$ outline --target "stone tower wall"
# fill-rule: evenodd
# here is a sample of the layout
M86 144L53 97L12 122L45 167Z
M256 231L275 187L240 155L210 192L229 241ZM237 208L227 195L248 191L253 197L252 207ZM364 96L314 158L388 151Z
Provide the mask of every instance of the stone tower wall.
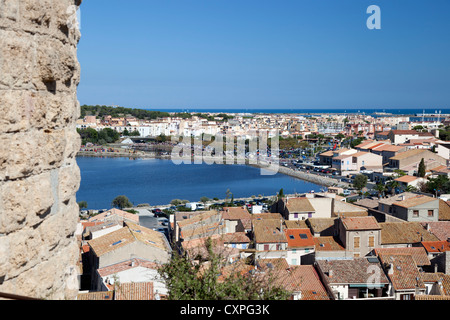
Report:
M75 157L80 145L80 140L75 127L75 122L79 115L80 109L76 94L80 76L80 69L77 57L77 45L81 34L76 24L76 11L82 0L0 0L0 292L46 299L74 299L78 291L76 266L80 254L74 234L78 219L78 206L74 195L79 188L80 175Z

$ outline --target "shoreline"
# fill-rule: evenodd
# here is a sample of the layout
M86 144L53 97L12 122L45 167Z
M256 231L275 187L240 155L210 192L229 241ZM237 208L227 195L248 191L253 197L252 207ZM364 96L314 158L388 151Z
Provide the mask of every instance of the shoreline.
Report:
M341 182L329 177L295 170L279 165L275 174L280 173L303 181L312 183L322 187L338 187L347 188L351 186L349 183ZM171 155L158 155L155 153L141 153L107 152L79 151L76 156L95 157L122 157L140 159L138 158L147 159L152 159L171 160ZM243 163L233 163L228 165L238 164L242 164L261 169L271 170L260 164L254 164L248 163L248 159ZM205 163L204 158L202 158L202 163ZM190 157L191 163L195 163ZM222 164L227 164L224 160ZM210 159L213 161L216 159Z

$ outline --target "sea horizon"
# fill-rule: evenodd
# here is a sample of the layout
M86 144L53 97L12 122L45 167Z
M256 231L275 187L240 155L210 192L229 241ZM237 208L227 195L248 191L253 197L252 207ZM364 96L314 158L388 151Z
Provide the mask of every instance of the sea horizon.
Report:
M382 113L396 115L403 115L432 114L437 116L441 115L450 114L450 108L408 108L410 107L392 109L388 108L285 108L281 109L275 108L153 108L146 107L138 109L166 112L178 112L176 113L186 112L190 113L194 112L225 113L243 113L254 114L258 113L267 114L318 114L322 113L339 114L370 114Z

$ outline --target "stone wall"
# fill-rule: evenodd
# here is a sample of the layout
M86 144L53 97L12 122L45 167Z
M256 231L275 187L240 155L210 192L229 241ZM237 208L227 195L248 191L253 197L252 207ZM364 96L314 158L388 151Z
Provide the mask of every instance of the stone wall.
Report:
M76 266L79 256L79 249L74 235L78 218L78 209L75 194L79 187L80 175L75 157L80 144L75 126L80 110L76 95L76 91L80 76L80 69L77 57L77 45L81 34L75 23L76 11L82 0L0 0L0 223L0 292L46 299L74 299L78 291Z

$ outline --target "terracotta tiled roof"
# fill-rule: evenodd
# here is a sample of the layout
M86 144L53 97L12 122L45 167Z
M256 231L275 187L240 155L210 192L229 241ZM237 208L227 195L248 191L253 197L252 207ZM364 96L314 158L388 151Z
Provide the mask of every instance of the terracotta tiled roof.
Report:
M412 256L417 266L427 266L431 265L431 263L425 250L423 247L401 247L399 248L380 248L374 249L376 255L383 254L390 254L399 255L403 254Z
M267 272L269 263L272 266L273 270L271 279L272 283L281 287L292 294L301 293L301 300L329 300L327 293L316 271L312 265L289 266L285 259L263 259L259 261L261 268Z
M226 228L225 224L221 222L210 222L206 223L201 223L189 228L183 227L185 228L181 228L180 232L180 236L186 241L186 240L190 240L196 237L202 237L211 236L215 234L219 234L223 232Z
M428 228L431 233L435 235L438 239L439 240L444 240L444 241L450 238L450 221L439 221L435 222L425 222L421 224L425 227L423 228Z
M98 274L102 277L108 276L116 273L132 269L134 268L141 267L149 269L157 269L161 266L160 265L154 262L138 258L135 258L125 261L105 267L97 269Z
M419 205L434 201L437 201L438 199L431 197L423 195L417 195L417 196L404 200L393 203L394 205L399 206L406 208L414 207Z
M297 198L293 198L285 199L285 205L286 207L289 211L289 213L308 212L314 212L316 211L314 207L311 204L308 198L304 197L301 197Z
M372 140L366 140L355 146L355 148L361 148L371 144L375 142Z
M315 247L315 251L342 251L346 249L338 242L337 242L335 238L331 236L322 236L320 237L314 237Z
M314 240L312 235L309 229L285 229L286 238L288 243L288 247L290 248L309 247L314 247Z
M400 160L413 156L415 156L422 153L427 152L427 150L421 149L413 149L407 151L401 152L390 158L392 160Z
M221 236L222 239L224 243L249 243L250 241L249 237L247 236L245 232L236 232L234 233L229 233L222 235Z
M224 207L222 213L222 218L225 220L232 220L247 219L251 216L247 209L243 207Z
M386 151L397 152L405 148L401 146L390 145L386 144L384 145L379 146L375 148L374 149L374 150L379 151Z
M399 254L400 255L388 254L380 254L379 257L386 269L391 263L393 273L390 275L388 270L386 271L387 275L391 282L395 290L412 290L417 288L421 289L425 289L425 285L420 274L416 265L416 263L411 255Z
M391 205L394 203L399 202L403 200L405 200L416 197L417 195L416 193L408 192L404 192L399 194L385 198L380 199L379 202L381 204Z
M212 211L205 211L191 217L187 219L179 221L177 221L177 223L180 228L183 227L201 222L215 216L221 217L221 215L216 211L214 210L210 210Z
M319 154L319 156L333 156L334 152L335 151L329 150L331 151L322 152L324 153Z
M445 300L450 300L450 295L445 295L447 296L441 295L416 295L415 298L415 300L426 301L433 301L440 300L438 301Z
M432 252L434 253L445 252L450 251L450 242L446 241L425 241L421 243L425 250L430 253Z
M414 181L418 179L418 177L414 176L413 176L406 175L402 176L398 178L394 179L395 181L408 183Z
M380 227L374 216L367 216L365 217L351 217L341 218L341 220L346 230L378 230L381 228Z
M115 300L154 300L153 291L153 282L142 282L140 283L122 283L118 285L115 290Z
M291 229L299 228L303 229L308 228L307 224L305 220L285 220L283 221L286 228L293 228Z
M393 134L396 135L406 135L404 134L411 135L418 135L419 133L418 131L414 130L392 130Z
M427 231L419 222L387 222L378 224L381 226L381 245L394 244L406 244L419 243L423 241L434 241L438 240L436 236Z
M450 297L450 275L439 272L435 272L437 273L421 273L423 281L426 283L432 283L436 284L440 281L440 288L438 288L440 295L443 296Z
M254 239L256 243L286 243L287 241L284 233L281 226L283 221L276 219L265 219L263 220L253 220L253 225Z
M279 213L261 213L257 214L251 214L251 219L254 220L272 219L278 219L278 220L282 219L282 215Z
M363 199L360 199L355 202L356 205L361 206L367 208L378 208L379 200L380 199L374 199L367 198Z
M122 221L126 220L131 221L137 223L139 222L139 217L137 214L133 214L116 208L113 208L100 214L94 216L88 219L91 222L99 221L112 220Z
M88 241L89 245L96 255L100 256L137 241L143 242L147 245L156 247L162 250L169 250L165 237L162 233L131 223L128 223L125 227L95 239Z
M78 294L76 299L79 300L113 300L114 295L113 291L106 291L104 292L96 292L80 293Z
M389 282L383 271L380 263L378 260L370 261L366 258L356 258L349 260L348 259L342 260L317 260L318 266L324 275L327 282L331 284L361 284L370 283L374 272L368 272L368 270L373 270L373 268L377 268L379 272L375 272L380 276L377 284L388 284Z
M334 228L334 225L336 218L308 218L308 223L310 224L311 228L315 233L319 233L327 229Z
M450 202L439 199L439 221L449 221L450 223ZM449 236L450 238L450 235Z

